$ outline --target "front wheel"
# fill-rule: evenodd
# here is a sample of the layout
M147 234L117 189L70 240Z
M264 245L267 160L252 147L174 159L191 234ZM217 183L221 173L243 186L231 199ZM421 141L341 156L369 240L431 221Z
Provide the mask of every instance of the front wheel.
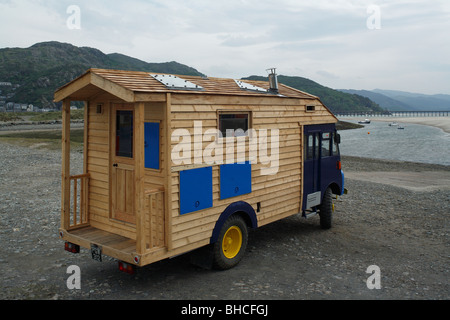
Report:
M245 222L241 217L234 215L227 220L222 227L217 241L214 245L214 267L217 269L224 270L229 269L237 265L244 255L248 239L248 230Z
M331 188L327 188L324 195L322 203L319 208L320 224L322 229L330 229L332 225L332 217L333 209L332 196L332 192Z

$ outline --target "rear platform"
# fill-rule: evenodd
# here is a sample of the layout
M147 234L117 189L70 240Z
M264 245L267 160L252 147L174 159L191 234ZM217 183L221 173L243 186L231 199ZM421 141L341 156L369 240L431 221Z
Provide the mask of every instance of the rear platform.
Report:
M101 249L101 254L108 256L115 257L126 262L135 263L134 258L136 255L136 241L113 233L107 232L90 226L66 232L64 235L64 239L69 242L76 244L89 249L94 245Z

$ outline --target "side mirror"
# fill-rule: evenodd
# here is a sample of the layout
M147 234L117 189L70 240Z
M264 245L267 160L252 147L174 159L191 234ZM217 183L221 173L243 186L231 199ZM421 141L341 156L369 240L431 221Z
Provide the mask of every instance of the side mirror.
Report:
M334 136L334 142L338 144L342 143L341 142L341 138L340 134L336 133Z

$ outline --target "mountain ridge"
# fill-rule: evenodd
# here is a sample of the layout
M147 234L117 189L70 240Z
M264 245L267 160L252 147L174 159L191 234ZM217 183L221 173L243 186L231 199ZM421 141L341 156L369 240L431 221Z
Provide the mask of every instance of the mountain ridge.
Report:
M316 96L333 112L359 111L376 112L384 112L386 111L377 104L368 98L360 95L345 93L319 84L309 79L297 76L290 76L278 75L278 82L299 90L303 91ZM267 77L257 76L254 75L249 77L243 78L243 80L254 80L267 81Z
M159 63L150 63L119 53L106 54L98 49L85 46L78 47L68 43L53 41L48 41L34 44L28 48L6 48L0 49L0 107L9 102L32 104L44 108L57 108L61 105L53 103L53 95L55 90L81 75L91 68L100 68L185 75L203 76L205 75L193 68L174 61ZM287 76L279 75L279 82L308 93L318 96L327 107L333 112L346 111L353 111L382 112L386 111L383 105L359 92L345 92L326 87L309 79L297 76ZM268 81L267 77L251 76L242 79L263 80ZM9 83L8 87L1 83ZM436 99L443 99L437 95Z
M28 48L8 48L0 49L0 82L11 83L11 88L0 87L2 97L8 101L38 105L44 108L53 108L57 107L53 101L53 94L56 89L78 77L91 68L99 68L155 72L202 76L203 74L193 68L174 61L161 63L149 63L117 53L106 54L95 48L74 46L70 44L52 41L35 44Z
M372 90L337 89L340 91L347 93L361 95L367 97L378 104L382 107L390 111L450 111L450 95L444 94L437 94L431 95L395 90L376 89Z

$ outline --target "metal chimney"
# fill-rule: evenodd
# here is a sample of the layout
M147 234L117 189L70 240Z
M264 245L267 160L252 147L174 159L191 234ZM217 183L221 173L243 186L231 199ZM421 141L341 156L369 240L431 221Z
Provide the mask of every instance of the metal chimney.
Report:
M279 93L278 86L277 74L276 73L276 68L271 68L266 70L270 72L269 75L269 83L270 85L269 92L277 94Z

